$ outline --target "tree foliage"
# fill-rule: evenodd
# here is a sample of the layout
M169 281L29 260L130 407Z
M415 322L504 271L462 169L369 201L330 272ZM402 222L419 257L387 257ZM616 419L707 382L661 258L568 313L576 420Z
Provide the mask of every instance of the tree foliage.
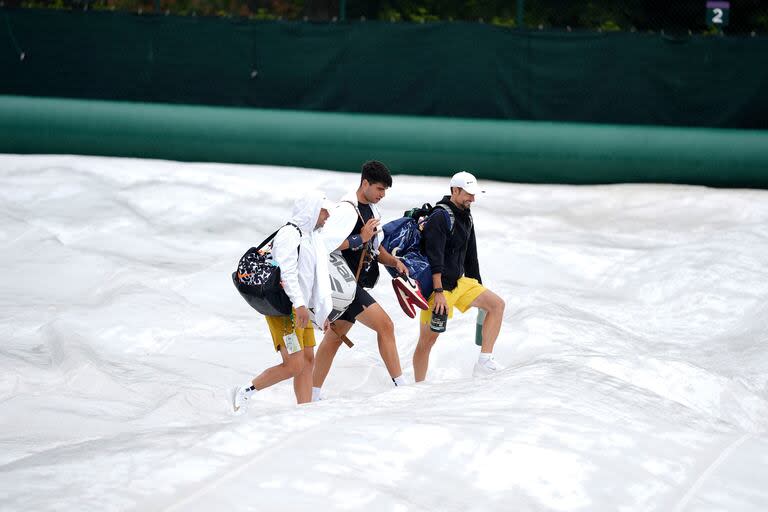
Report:
M386 22L403 22L426 23L444 21L460 21L479 22L514 28L518 28L517 0L0 0L5 6L65 9L99 9L141 12L159 12L179 15L234 16L260 20L285 20L334 21L340 16L342 4L347 21L378 20ZM666 2L650 0L523 0L524 12L523 22L526 28L539 29L636 30L640 31L681 30L706 31L704 0L673 0ZM731 23L729 29L736 32L768 31L768 2L761 0L731 0Z

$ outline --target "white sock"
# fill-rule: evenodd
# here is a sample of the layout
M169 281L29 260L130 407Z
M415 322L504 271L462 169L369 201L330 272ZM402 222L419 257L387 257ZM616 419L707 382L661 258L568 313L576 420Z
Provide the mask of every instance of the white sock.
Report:
M319 400L320 399L321 389L320 387L313 387L312 390L312 401L314 402Z
M484 363L493 357L492 353L484 353L480 352L478 360L478 363L482 364Z
M401 375L392 379L396 387L399 386L403 386L407 383L406 382L402 374Z

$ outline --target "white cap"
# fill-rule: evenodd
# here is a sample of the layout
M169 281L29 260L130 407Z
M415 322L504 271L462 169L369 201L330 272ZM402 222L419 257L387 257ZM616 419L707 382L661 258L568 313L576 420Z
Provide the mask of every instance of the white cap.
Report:
M467 193L472 194L483 193L484 191L479 189L479 185L474 175L466 171L462 171L455 174L450 181L450 187L458 187L464 189Z
M336 205L336 203L324 197L321 204L321 208L326 210L330 212Z

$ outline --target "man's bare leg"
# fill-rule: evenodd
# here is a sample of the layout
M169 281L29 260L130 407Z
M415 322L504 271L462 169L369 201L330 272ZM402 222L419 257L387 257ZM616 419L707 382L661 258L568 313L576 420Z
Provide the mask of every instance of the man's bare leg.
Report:
M440 334L429 329L429 324L420 323L419 339L413 357L413 365L416 382L420 382L425 380L428 368L430 352Z
M294 377L294 390L298 404L308 403L311 402L312 394L312 379L314 363L314 347L305 347L301 352L304 360L304 364L301 373Z
M378 303L373 303L362 311L355 319L373 330L377 333L378 348L383 361L391 377L394 379L402 376L402 372L395 339L393 322L387 314Z
M306 362L305 358L304 349L293 354L289 354L283 344L279 348L282 360L282 363L269 368L264 371L253 379L250 386L242 386L235 389L232 397L234 413L239 415L244 412L253 393L259 391L294 376L294 387L298 402L302 403L306 394L304 389L307 385L300 385L299 375L304 371ZM311 388L309 394L311 398Z
M256 390L261 390L266 388L291 377L295 377L301 373L304 367L304 355L302 350L293 354L288 354L284 346L280 345L280 352L283 362L267 369L253 379L251 383Z
M490 290L486 290L471 303L471 306L485 310L487 314L483 323L481 353L492 353L502 323L505 306L504 300Z
M333 324L326 332L318 348L314 363L314 368L312 380L312 385L316 388L321 388L329 372L336 354L342 343L340 336L346 335L354 324L343 320L337 320Z

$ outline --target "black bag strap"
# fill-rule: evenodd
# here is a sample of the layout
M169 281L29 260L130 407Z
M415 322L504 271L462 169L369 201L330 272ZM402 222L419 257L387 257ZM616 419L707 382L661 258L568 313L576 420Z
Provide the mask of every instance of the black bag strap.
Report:
M278 229L262 242L256 249L256 251L258 251L267 244L273 240L279 230L280 229Z
M290 222L287 222L286 225L290 225L294 227L299 231L300 237L304 235L303 234L301 230L297 225ZM300 253L301 246L300 243L297 247L297 255L301 254Z
M290 225L296 228L299 232L300 236L303 236L303 234L301 230L298 225L295 224L291 222L288 222L284 225Z
M290 225L296 228L299 232L300 236L304 235L303 234L300 228L296 225L290 222L287 222L286 224L274 232L261 243L255 250L258 251L267 244L273 240L276 235L279 231L283 227Z

